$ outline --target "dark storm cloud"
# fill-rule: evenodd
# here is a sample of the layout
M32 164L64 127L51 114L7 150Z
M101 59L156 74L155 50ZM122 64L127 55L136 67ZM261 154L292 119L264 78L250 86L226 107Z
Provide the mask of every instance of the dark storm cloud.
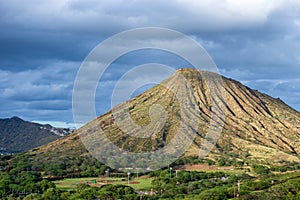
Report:
M30 68L34 69L40 66L49 63L49 60L61 60L82 61L86 55L91 49L88 45L83 42L87 40L84 36L81 37L76 35L60 33L60 32L49 33L45 31L33 30L28 31L24 30L19 30L16 34L14 31L10 31L4 27L6 32L5 34L1 34L0 39L1 44L0 49L0 61L2 69L13 70L22 70Z
M190 34L197 34L201 36L202 32L208 31L209 33L233 30L249 30L251 27L263 24L271 11L276 8L276 4L266 5L271 8L264 7L264 2L261 4L250 3L250 6L256 6L258 11L249 12L241 5L234 3L225 3L219 0L217 5L206 0L202 3L198 3L194 1L175 1L171 2L151 1L72 1L57 1L51 0L39 2L28 0L26 4L21 4L17 1L14 0L0 3L1 26L2 25L0 38L1 44L0 50L2 63L9 66L17 67L14 63L10 63L11 59L15 59L20 62L26 62L29 58L30 60L51 59L82 60L93 46L110 35L129 28L145 26L159 26L172 28ZM237 5L237 10L232 7ZM243 11L246 14L241 15ZM239 7L241 11L237 11Z
M48 100L44 101L32 101L29 105L28 107L29 109L50 110L69 110L71 109L71 105L69 101L67 100Z
M0 113L5 117L16 116L14 115L20 116L28 120L33 120L35 119L53 121L58 115L61 120L68 122L72 118L71 107L71 97L74 77L79 64L75 62L53 62L52 65L48 65L37 69L30 69L23 71L13 72L5 70L0 70L0 86L1 102Z
M43 1L27 0L22 2L15 0L0 2L0 73L1 113L2 117L8 117L12 115L18 115L29 120L58 121L72 122L72 115L70 107L73 82L80 64L87 55L97 44L113 34L132 28L148 26L157 26L175 29L189 35L202 44L215 61L222 74L241 81L251 87L280 98L300 111L299 99L300 49L300 5L297 1L251 0L240 1L206 0L201 1L191 0L177 0L171 1L145 0L141 1L127 0L97 1L63 0L47 0ZM118 78L133 66L150 62L156 62L175 67L189 65L181 60L165 54L152 51L145 51L125 56L117 60L105 74L99 92L97 100L100 114L108 109L108 96Z

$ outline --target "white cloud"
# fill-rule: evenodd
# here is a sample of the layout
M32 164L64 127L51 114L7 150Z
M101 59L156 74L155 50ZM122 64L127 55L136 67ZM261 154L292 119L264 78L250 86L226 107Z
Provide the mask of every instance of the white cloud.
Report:
M166 1L148 0L138 1L130 0L126 1L122 0L102 1L56 0L35 1L31 0L21 5L19 1L13 0L11 1L3 1L0 5L2 8L2 20L10 24L16 24L26 27L34 27L40 29L53 29L71 31L77 30L82 32L92 30L105 31L107 25L111 29L121 30L125 28L147 26L162 26L174 28L178 27L182 30L228 29L255 26L264 24L270 14L284 5L296 4L292 1L275 0L245 0L241 1L235 0L203 0L199 1L195 0L180 0Z
M281 6L283 2L282 0L275 1L269 0L245 0L241 1L235 0L204 0L200 1L194 0L178 0L179 3L185 11L186 14L191 15L191 20L200 22L199 26L206 26L212 29L244 28L246 27L248 28L254 25L259 25L264 24L270 14Z
M54 127L59 128L75 128L75 124L73 123L69 123L58 121L33 121L34 123L45 124L49 124Z

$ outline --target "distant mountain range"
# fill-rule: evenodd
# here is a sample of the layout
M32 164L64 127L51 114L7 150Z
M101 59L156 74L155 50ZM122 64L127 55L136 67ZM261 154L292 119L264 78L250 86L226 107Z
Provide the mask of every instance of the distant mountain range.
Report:
M50 125L44 125L36 123L25 121L18 117L13 117L8 119L0 119L0 153L15 153L29 150L56 140L71 133L74 130L67 128L56 128Z
M144 138L135 138L123 132L118 126L114 117L118 115L122 121L122 114L126 109L125 103L117 106L113 108L115 115L110 111L103 115L98 117L78 130L84 135L94 135L96 139L99 134L104 134L98 130L102 129L105 135L116 145L120 148L130 152L139 152L152 151L165 146L171 141L175 134L180 121L185 121L190 116L197 116L198 126L192 127L193 131L196 136L191 146L184 154L184 156L197 156L205 137L209 121L214 120L213 113L222 112L226 114L226 118L222 119L217 119L217 121L223 120L224 126L222 133L215 147L207 157L215 161L222 159L220 158L242 160L248 163L261 163L269 165L279 165L284 162L300 162L300 113L290 107L280 100L251 89L234 80L222 77L222 84L217 87L223 88L225 101L218 97L213 100L218 101L220 106L212 109L212 99L209 98L209 88L203 77L209 77L211 81L217 80L218 75L210 72L199 71L192 69L180 69L167 79L158 85L128 101L130 116L137 125L144 126L145 133L150 133L154 131L146 129L150 121L149 112L149 108L154 104L161 104L166 111L167 115L165 127L152 136ZM75 132L62 139L56 141L28 152L28 156L32 158L34 162L44 163L55 162L62 160L66 164L72 165L73 160L84 158L89 154L82 142L76 130ZM188 94L185 100L191 108L196 108L200 113L194 113L192 109L184 113L180 113L180 106L178 101L172 93L165 87L166 85L175 92L187 88L182 80L182 75L192 87L188 90ZM132 131L132 126L127 126L128 131Z

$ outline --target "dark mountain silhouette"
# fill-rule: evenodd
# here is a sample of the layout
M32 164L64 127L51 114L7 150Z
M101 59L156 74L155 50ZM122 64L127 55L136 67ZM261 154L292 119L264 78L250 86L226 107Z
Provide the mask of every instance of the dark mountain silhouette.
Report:
M13 117L9 119L0 119L0 153L14 153L19 152L26 151L31 149L48 143L58 139L72 132L72 130L67 128L56 128L49 125L43 125L36 123L25 121L18 117Z

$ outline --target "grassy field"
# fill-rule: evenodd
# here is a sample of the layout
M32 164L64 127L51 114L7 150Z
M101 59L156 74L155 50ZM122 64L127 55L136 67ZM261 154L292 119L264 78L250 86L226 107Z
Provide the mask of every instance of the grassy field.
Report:
M108 182L106 182L106 178L102 177L103 178L95 177L87 177L83 178L71 178L55 181L53 182L56 184L57 188L65 190L75 190L78 184L88 183L89 185L99 187L106 184L115 184L128 185L127 178L126 178L122 182L121 178L117 178L113 177L108 178ZM215 166L199 165L187 165L186 164L185 169L179 169L178 172L186 170L191 171L209 171L213 172L220 171L224 172L228 174L238 174L243 173L243 170L239 170L233 169L235 167L219 167ZM137 178L139 179L133 178L130 181L130 186L137 190L150 190L151 188L151 183L153 179L154 178L142 177Z
M87 181L96 180L100 178L96 177L89 177L87 178L71 178L55 181L54 182L58 188L66 190L72 190L76 189L76 186L81 183L85 183Z
M55 181L53 182L56 184L57 188L65 190L75 190L77 185L79 184L86 183L90 184L92 186L96 186L101 187L99 186L107 184L106 179L97 177L89 177L85 178L71 178ZM130 186L137 190L147 190L151 188L151 184L152 178L148 178L144 177L142 178L134 179L130 180ZM128 184L127 179L124 181L121 180L121 178L108 178L108 184L119 184L126 185Z

